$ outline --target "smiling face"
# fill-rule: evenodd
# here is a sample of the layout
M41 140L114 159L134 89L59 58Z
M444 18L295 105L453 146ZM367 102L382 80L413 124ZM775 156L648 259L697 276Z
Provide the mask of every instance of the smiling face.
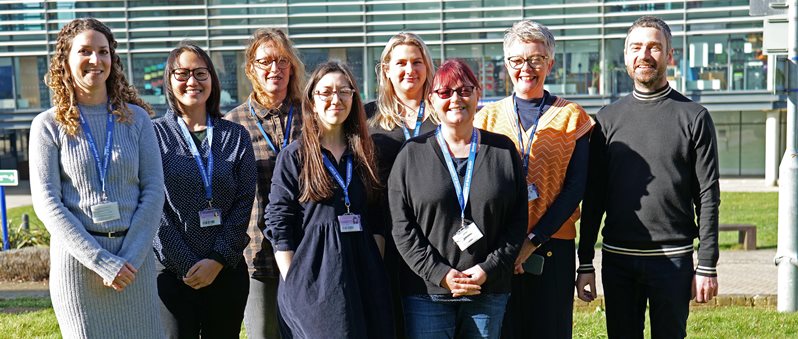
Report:
M664 87L667 83L667 79L666 75L667 65L672 62L673 54L673 50L669 47L664 34L655 28L649 27L637 27L631 31L627 37L624 53L625 64L629 75L634 81L636 89L643 92L650 92Z
M208 65L198 56L195 53L186 51L180 54L176 60L176 65L169 79L173 93L182 111L187 112L198 110L205 110L205 106L212 90L212 81L207 69ZM179 72L187 73L189 69L194 71L186 81L181 81L177 79L174 73ZM207 73L204 76L196 74L203 71ZM197 77L205 79L198 81ZM203 68L203 70L197 69Z
M514 91L518 97L525 99L539 98L543 96L544 85L545 79L551 70L554 63L554 59L548 57L547 51L544 43L535 41L531 42L525 42L516 40L505 51L505 66L509 76L514 86ZM507 60L508 57L519 57L526 59L537 57L546 57L542 65L533 67L528 62L524 62L522 66L518 69L513 68Z
M273 43L269 42L262 45L256 50L253 62L253 70L262 88L267 92L275 96L283 96L287 94L292 68L288 57L280 53L280 50L275 47ZM280 59L288 62L288 66L282 69L279 67Z
M423 89L427 76L427 68L424 62L424 57L421 51L417 46L408 44L402 44L394 47L390 54L390 60L385 64L383 64L383 72L393 86L394 91L403 93L406 98L421 98L423 95Z
M313 91L314 103L314 110L318 116L321 125L328 130L334 127L342 125L350 113L353 100L352 96L358 94L353 92L353 88L343 73L339 72L332 72L324 75L316 84Z
M452 127L460 126L463 124L471 125L475 116L480 95L479 89L467 82L456 81L458 82L448 85L435 87L429 97L429 99L442 124Z
M105 83L110 75L111 70L112 58L108 40L102 33L92 30L86 30L77 35L73 38L68 60L69 71L70 71L75 89L86 92L93 92L97 90L105 88Z

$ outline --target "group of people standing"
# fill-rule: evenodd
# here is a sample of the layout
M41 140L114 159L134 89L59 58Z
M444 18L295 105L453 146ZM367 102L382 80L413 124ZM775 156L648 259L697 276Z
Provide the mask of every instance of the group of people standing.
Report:
M646 301L651 306L652 334L684 338L691 285L702 303L717 294L717 151L709 113L668 87L665 70L672 57L669 28L659 18L643 17L631 26L624 53L636 91L591 118L582 107L543 89L554 62L555 39L547 27L528 20L515 23L505 34L503 56L514 94L477 111L482 88L476 75L463 60L446 60L435 70L427 45L414 33L400 33L389 39L377 67L378 100L364 105L351 69L341 62L322 63L308 75L291 41L280 29L257 29L246 48L243 68L253 88L245 103L224 114L219 109L221 86L209 54L191 42L183 42L169 54L163 76L168 110L151 123L152 110L125 79L112 31L96 19L75 19L60 31L46 82L53 92L53 107L37 116L31 128L31 183L35 210L51 234L51 297L63 337L237 338L243 321L249 338L562 338L571 337L575 272L578 298L589 301L595 297L593 250L602 216L606 213L604 274L609 337L641 337ZM577 270L575 240L583 195L585 199ZM693 271L692 240L699 236L698 268ZM692 207L699 213L699 226L693 221Z

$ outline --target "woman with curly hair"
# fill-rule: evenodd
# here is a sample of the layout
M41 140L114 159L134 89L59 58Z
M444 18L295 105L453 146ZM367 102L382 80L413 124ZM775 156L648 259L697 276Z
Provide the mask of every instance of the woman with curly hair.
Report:
M302 138L286 147L279 155L272 180L267 216L266 235L274 245L276 261L282 277L278 290L278 306L294 338L390 338L394 336L390 302L390 292L377 243L383 241L382 224L366 213L375 211L376 189L379 185L373 154L373 144L368 136L364 111L351 71L339 62L329 62L319 66L310 77L302 98Z
M117 43L108 27L96 19L75 19L63 27L57 38L56 47L45 81L53 92L53 107L38 115L32 123L30 141L30 180L34 209L51 235L50 291L54 310L63 336L67 338L162 338L152 243L164 203L163 174L154 131L150 118L151 108L139 98L137 92L126 80L116 51Z

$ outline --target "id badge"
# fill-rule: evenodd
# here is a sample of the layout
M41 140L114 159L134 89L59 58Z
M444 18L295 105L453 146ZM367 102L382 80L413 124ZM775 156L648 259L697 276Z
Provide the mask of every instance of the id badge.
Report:
M209 208L203 210L199 212L200 223L200 227L209 227L214 226L221 225L221 210L214 208Z
M339 222L340 227L340 231L345 233L348 232L358 232L362 231L362 225L361 227L360 216L357 214L345 214L337 217Z
M534 183L530 183L527 187L528 198L528 202L537 199L539 196L538 191Z
M466 226L459 229L453 237L453 239L460 249L461 251L465 251L468 247L483 237L482 232L478 228L475 223L472 222Z
M120 219L120 214L118 204L117 202L105 202L92 206L91 207L92 219L94 223L102 223L106 222Z

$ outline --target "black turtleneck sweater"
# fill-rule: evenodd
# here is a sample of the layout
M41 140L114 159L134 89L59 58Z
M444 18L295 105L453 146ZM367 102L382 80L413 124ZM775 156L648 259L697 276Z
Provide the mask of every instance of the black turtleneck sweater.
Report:
M659 254L664 255L682 255L690 253L694 238L699 238L697 275L715 276L718 257L718 209L720 202L717 145L714 124L708 111L668 86L649 94L635 92L598 111L590 143L588 186L583 204L579 246L580 272L591 272L594 247L602 217L606 213L603 231L604 250L627 255Z

